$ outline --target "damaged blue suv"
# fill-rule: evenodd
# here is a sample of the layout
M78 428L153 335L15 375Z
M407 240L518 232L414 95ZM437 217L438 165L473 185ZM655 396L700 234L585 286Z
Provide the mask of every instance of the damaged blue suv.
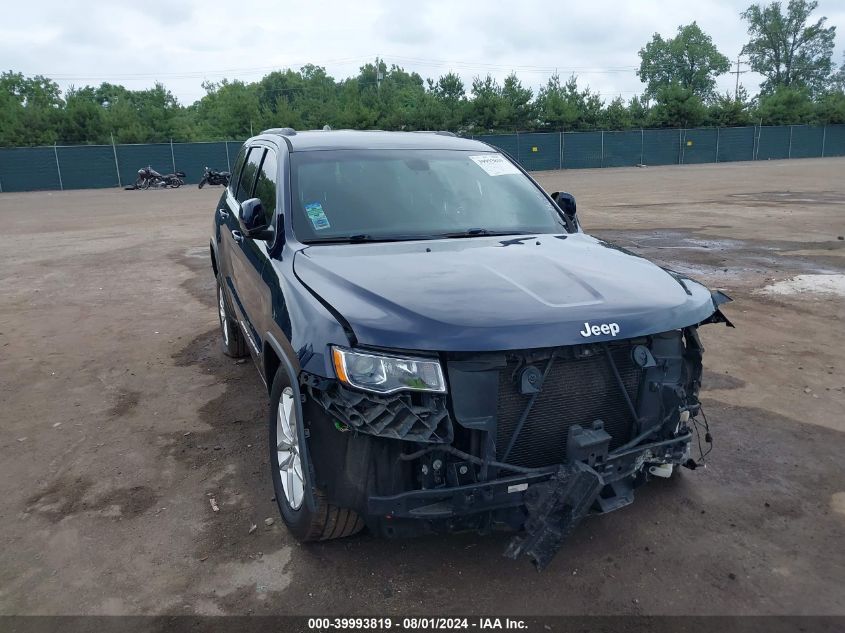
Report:
M516 163L491 146L445 133L330 131L297 132L281 127L248 139L236 159L230 183L219 201L210 242L223 349L230 357L252 356L270 395L269 434L271 473L281 516L292 533L305 542L346 536L364 528L390 537L432 531L517 529L506 555L528 555L541 567L547 564L567 535L586 514L611 511L632 502L634 489L654 476L668 477L678 465L697 466L689 447L698 432L711 441L699 400L703 349L696 329L704 323L729 323L718 308L728 297L581 231L573 196L560 192L548 195Z

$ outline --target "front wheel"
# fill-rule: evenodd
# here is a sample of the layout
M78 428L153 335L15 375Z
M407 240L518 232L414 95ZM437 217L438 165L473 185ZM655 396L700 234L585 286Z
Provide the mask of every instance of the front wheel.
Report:
M202 189L206 183L208 179L204 178L199 182L198 187L200 189Z
M305 445L299 436L297 420L298 409L293 388L284 368L279 368L272 384L269 420L269 437L270 459L275 497L283 520L294 537L303 542L335 539L353 535L363 529L364 523L355 511L334 506L328 502L323 491L314 488L315 510L310 510L305 499L306 491L311 484L311 474L303 467L301 453Z

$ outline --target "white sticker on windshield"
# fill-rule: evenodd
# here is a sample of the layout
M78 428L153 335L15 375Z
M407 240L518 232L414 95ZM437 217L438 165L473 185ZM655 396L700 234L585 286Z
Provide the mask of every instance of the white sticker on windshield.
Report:
M468 156L487 173L492 176L519 174L519 170L501 154L493 153L488 154Z

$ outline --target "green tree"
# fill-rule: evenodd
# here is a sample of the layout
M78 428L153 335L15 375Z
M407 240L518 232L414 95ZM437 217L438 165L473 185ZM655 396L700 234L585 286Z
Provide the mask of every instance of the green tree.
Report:
M592 93L589 87L582 91L578 90L576 76L572 75L566 82L562 84L558 74L554 74L539 91L535 104L537 114L542 127L555 131L595 129L599 124L602 112L603 102L599 95Z
M201 132L206 139L244 139L259 131L261 120L261 109L258 93L254 84L246 84L238 80L229 81L225 79L218 83L204 82L203 87L207 93L195 106L194 111Z
M326 125L337 125L336 117L339 109L338 100L338 89L334 78L328 75L325 68L311 64L307 64L298 71L302 81L302 92L293 92L292 106L299 114L303 121L304 126L311 129L319 129Z
M742 48L742 53L749 56L752 69L766 77L760 88L764 94L773 93L778 87L797 88L807 88L811 94L820 94L827 85L831 71L831 63L836 26L825 27L827 17L822 17L811 24L808 20L819 4L814 0L789 0L785 15L780 1L763 6L754 4L740 15L748 24L748 33L752 39Z
M457 74L450 72L445 75L439 77L436 83L430 80L428 82L429 87L428 91L436 102L428 106L434 110L439 111L442 118L442 128L453 131L461 130L467 115L467 99L463 82Z
M633 127L645 127L648 123L650 112L646 99L635 96L629 101L628 110L632 128Z
M614 130L623 130L632 127L633 120L631 115L631 111L626 105L620 95L611 101L603 110L601 116L601 127L605 129Z
M530 88L524 88L515 74L511 73L505 78L501 92L501 96L504 103L501 122L504 127L518 131L533 128L533 106L532 102L533 92Z
M693 127L703 124L707 117L707 110L701 99L690 90L675 83L660 88L657 93L655 106L651 110L651 124L660 127Z
M752 123L752 104L744 87L740 86L736 96L729 93L717 95L712 102L709 109L709 118L712 124L722 127L730 127L745 126Z
M489 74L483 79L476 77L473 81L471 90L472 98L469 103L468 114L471 125L478 131L487 132L495 131L501 128L506 116L506 102L504 98L502 88L494 78Z
M811 123L814 117L814 105L807 87L779 86L772 93L761 95L755 115L755 118L761 121L763 125L779 125Z
M58 85L54 81L42 76L26 77L22 74L9 71L0 74L0 94L5 95L0 103L8 112L1 119L8 119L10 127L8 137L12 144L50 144L58 141L58 129L64 105ZM5 137L7 132L0 132Z
M31 143L23 122L24 117L23 106L13 95L4 90L0 90L0 145L5 146L10 146L25 145Z
M817 123L824 124L841 124L845 123L845 94L841 91L833 91L819 99L815 105L815 119Z
M675 83L704 102L713 96L716 77L725 73L730 69L730 63L727 57L718 51L710 36L703 32L694 21L692 24L678 27L677 36L664 40L660 34L655 33L650 42L638 52L641 59L640 67L637 73L641 80L647 84L646 93L648 97L655 98L660 89Z
M830 86L832 90L841 92L845 92L845 52L843 52L843 62L838 71L833 75Z
M96 89L89 86L79 89L70 86L65 96L65 104L58 134L62 142L72 144L99 143L107 143L109 140L105 125L105 111L96 98Z

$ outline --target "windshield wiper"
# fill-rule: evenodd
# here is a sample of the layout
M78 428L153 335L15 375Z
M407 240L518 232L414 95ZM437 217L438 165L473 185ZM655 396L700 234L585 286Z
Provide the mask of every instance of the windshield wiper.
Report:
M365 234L352 234L354 235L328 237L305 240L305 243L359 243L371 241L373 239L371 235Z
M391 236L375 236L368 234L352 234L354 235L319 238L303 240L303 243L308 244L356 243L369 243L388 242L428 239L424 237L414 236L403 236L399 235Z
M497 231L481 228L470 228L463 231L441 234L440 237L447 238L467 238L483 236L494 236L517 235L527 235L529 234L521 231Z

